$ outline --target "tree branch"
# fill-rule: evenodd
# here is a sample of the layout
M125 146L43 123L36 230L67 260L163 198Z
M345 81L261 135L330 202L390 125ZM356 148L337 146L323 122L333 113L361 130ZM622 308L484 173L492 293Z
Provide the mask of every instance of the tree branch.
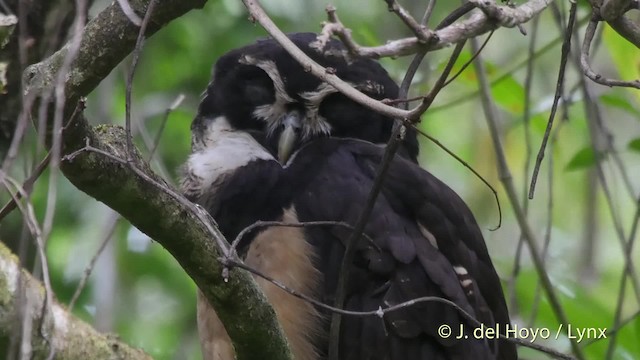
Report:
M497 19L491 18L481 11L473 12L468 19L452 24L434 32L428 32L423 39L428 39L428 44L423 44L424 40L413 37L390 41L384 45L375 47L362 47L351 41L345 42L346 46L361 56L375 58L393 56L402 56L415 53L421 49L429 51L436 50L487 32L502 26L513 26L528 21L548 6L553 0L532 0L513 9L507 6L498 6L503 15ZM251 18L259 23L290 55L312 74L321 80L331 85L341 93L356 102L389 117L401 119L417 119L426 109L423 105L409 110L404 110L387 105L364 94L340 79L325 68L314 61L297 47L278 27L268 16L258 0L242 0L249 11ZM327 10L331 18L331 12L336 13L332 7ZM335 22L330 22L335 31L338 27ZM323 31L323 36L328 36L332 31Z
M93 90L99 83L106 76L134 49L139 29L123 12L117 2L113 2L86 24L77 57L72 64L65 86L65 94L70 104L75 104L81 96L85 96ZM28 93L34 92L39 93L50 88L54 85L57 72L69 49L69 42L64 47L43 61L28 67L24 72L25 90ZM156 6L146 32L147 37L153 34L169 22L183 15L194 8L201 8L207 0L185 0L183 1L163 1ZM148 1L138 0L133 0L128 2L136 13L144 14Z
M220 261L226 254L228 245L210 217L204 210L188 201L150 170L149 166L135 149L127 158L126 134L123 128L115 126L100 126L92 131L85 119L80 116L66 128L64 140L66 159L60 166L67 178L78 188L118 212L140 230L162 245L179 263L195 282L215 309L234 344L238 359L252 359L258 353L264 359L289 359L290 355L285 338L279 326L274 312L250 275L243 270L230 269L228 278L223 278L223 267ZM221 247L214 239L219 239L225 247Z
M33 354L37 358L45 358L49 353L49 349L53 344L56 349L56 356L60 359L74 359L81 360L89 358L98 359L152 359L147 354L122 342L115 336L102 334L95 330L89 325L75 317L55 301L52 307L52 315L41 311L44 305L44 287L26 271L21 269L18 258L0 241L0 333L9 333L16 330L16 319L20 318L19 314L22 310L24 316L28 316L33 324L43 324L42 331L32 331L33 337L31 341Z
M130 156L131 162L127 161L124 129L118 127L102 126L92 129L80 113L64 130L64 154L75 154L61 163L61 170L75 186L120 213L135 226L166 248L192 278L216 310L234 344L238 359L252 359L259 353L263 359L291 359L287 343L273 311L251 276L242 270L231 270L227 281L222 278L222 266L219 260L226 252L228 245L210 217L205 211L188 201L150 170L148 165L135 150ZM123 12L119 4L114 1L86 25L76 59L71 63L64 87L66 98L65 119L69 119L78 100L93 90L103 78L134 49L139 30ZM28 95L42 94L51 90L70 45L68 44L47 59L29 67L24 71L25 89ZM167 23L194 8L203 6L206 0L160 1L155 8L146 32L146 37L154 33ZM136 14L145 14L148 1L130 0L129 4ZM88 151L87 144L96 151Z

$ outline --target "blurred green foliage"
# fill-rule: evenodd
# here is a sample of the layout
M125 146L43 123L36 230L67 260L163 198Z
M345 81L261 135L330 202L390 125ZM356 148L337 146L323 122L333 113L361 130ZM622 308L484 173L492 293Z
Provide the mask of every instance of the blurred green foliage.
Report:
M55 223L47 249L53 286L59 302L68 304L87 265L115 222L115 230L73 312L101 330L118 333L126 342L143 348L157 359L199 359L200 353L195 326L195 286L167 252L128 224L103 205L81 193L63 179L59 179ZM552 236L547 258L548 270L574 327L612 327L623 267L622 254L603 193L591 186L597 159L603 162L615 206L627 235L635 213L635 204L610 157L596 157L589 136L582 96L575 89L578 71L569 61L567 90L572 103L560 111L539 179L535 198L527 203L529 220L540 242L548 229ZM208 83L212 64L221 54L265 36L264 30L249 21L240 1L209 1L204 9L191 12L146 41L133 86L133 121L144 129L135 141L145 154L145 143L152 143L163 123L166 110L179 94L185 94L185 101L168 116L153 166L175 184L190 149L190 123L201 93ZM558 329L558 325L543 295L533 316L538 289L536 274L524 250L521 272L513 288L508 286L520 233L497 176L493 147L479 103L475 72L469 66L454 83L444 89L419 126L464 159L498 190L503 212L502 227L496 231L485 231L487 244L508 292L515 291L516 302L512 304L513 320L523 327ZM528 40L515 29L499 29L482 53L502 120L503 144L515 183L524 194L530 179L530 163L525 178L525 159L534 157L543 136L553 97L560 56L560 35L548 11L541 17L531 95L531 117L527 126L523 117ZM640 190L639 173L640 110L638 92L590 85L623 166L630 176L635 194ZM493 194L463 166L426 140L422 142L421 160L423 165L454 188L470 205L483 229L493 228L499 222ZM356 40L368 46L391 39L411 34L386 8L382 1L335 1L342 21L352 28ZM593 66L608 76L626 79L639 79L640 52L607 28L602 35L603 46L593 52ZM93 122L124 124L124 75L128 68L129 60L116 69L88 99L87 117ZM265 8L286 32L317 31L324 18L324 2L265 0ZM640 318L636 318L617 332L615 359L640 359ZM414 82L413 91L417 94L427 91L448 57L448 49L429 55ZM0 238L15 246L25 232L17 211L0 224ZM47 207L48 171L37 182L32 199L39 220ZM603 359L610 340L604 339L584 347L589 359ZM382 59L383 65L400 81L409 59ZM621 318L632 316L640 307L628 283ZM431 22L435 24L453 9L453 4L439 2ZM541 343L568 353L568 341L562 336ZM587 258L585 239L594 231L595 247L593 261ZM586 214L590 194L595 195L595 217L590 221ZM531 359L546 358L540 353L522 347L521 356ZM417 17L421 16L421 1L405 2ZM457 69L473 56L468 50L460 58ZM524 128L530 128L531 142L528 151ZM33 162L26 150L20 161ZM631 257L640 260L637 244ZM581 9L579 19L587 18L586 9ZM547 203L550 196L554 199L551 211ZM95 12L105 4L96 2ZM0 194L3 203L9 198Z

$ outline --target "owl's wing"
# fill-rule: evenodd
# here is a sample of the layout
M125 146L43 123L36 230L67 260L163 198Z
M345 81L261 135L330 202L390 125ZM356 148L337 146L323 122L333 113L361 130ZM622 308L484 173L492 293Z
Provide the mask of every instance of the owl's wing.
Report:
M362 238L358 243L347 286L346 309L356 311L369 311L392 306L417 298L431 296L441 297L449 300L487 326L510 323L499 279L490 260L481 232L470 210L454 191L429 173L410 162L397 157L391 163L388 174L364 231L374 242ZM342 359L515 359L517 355L514 345L508 342L473 338L472 333L474 326L450 305L438 302L424 302L385 314L384 321L377 317L343 317L339 347ZM292 190L292 201L300 221L330 220L355 224L364 207L384 150L379 146L356 140L327 138L315 141L301 150L287 170L284 182ZM314 245L317 267L325 277L320 291L322 301L333 304L346 242L351 230L337 227L305 227L307 240ZM449 326L453 331L448 339L438 334L438 328L444 325Z

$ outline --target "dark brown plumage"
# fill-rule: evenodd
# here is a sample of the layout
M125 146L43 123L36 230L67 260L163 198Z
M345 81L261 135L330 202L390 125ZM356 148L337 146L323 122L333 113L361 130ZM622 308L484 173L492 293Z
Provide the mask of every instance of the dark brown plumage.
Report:
M212 215L227 238L232 239L243 229L257 220L306 221L338 221L354 225L364 206L384 150L378 143L386 142L391 132L391 121L346 99L304 71L274 41L266 40L228 53L217 62L214 75L192 126L194 151L187 163L183 189L190 199L203 205ZM510 323L500 283L490 259L480 230L467 206L450 188L416 164L417 144L414 133L410 133L402 151L405 157L395 156L364 232L374 241L359 240L347 288L346 306L349 310L366 311L384 308L419 297L436 296L450 300L487 326ZM376 317L344 317L339 345L341 359L516 359L515 346L509 342L472 338L473 325L448 304L426 302L385 315L384 321ZM296 290L333 305L343 253L350 231L339 225L299 229L275 228L252 232L239 246L248 265L256 267ZM289 295L263 280L258 280L274 307L297 359L321 359L327 356L329 314ZM371 60L345 61L340 44L332 41L329 48L334 55L324 55L307 46L316 36L311 34L295 34L292 39L321 64L335 68L338 74L356 85L363 85L379 98L397 97L397 87L380 66ZM225 359L229 356L218 352L228 348L211 308L201 302L199 309L201 330L216 329L216 334L201 334L207 359ZM462 323L467 339L444 338L437 333L438 327L447 324L456 334ZM285 153L287 160L276 158Z

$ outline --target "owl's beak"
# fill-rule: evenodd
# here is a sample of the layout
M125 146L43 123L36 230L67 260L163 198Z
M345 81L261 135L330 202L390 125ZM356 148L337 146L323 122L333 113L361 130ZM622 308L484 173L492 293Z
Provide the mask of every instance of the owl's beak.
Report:
M281 125L283 128L278 140L278 159L281 164L285 164L293 152L299 141L301 126L301 116L297 111L293 111L286 114L283 119Z

